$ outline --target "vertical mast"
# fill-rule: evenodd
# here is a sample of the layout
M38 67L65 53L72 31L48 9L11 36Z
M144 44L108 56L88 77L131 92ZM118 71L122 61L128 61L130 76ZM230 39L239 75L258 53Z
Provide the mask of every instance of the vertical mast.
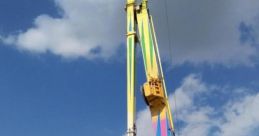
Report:
M135 88L135 45L136 41L135 16L135 0L127 0L126 8L127 14L127 136L136 136L135 113L136 115L135 107L136 107Z

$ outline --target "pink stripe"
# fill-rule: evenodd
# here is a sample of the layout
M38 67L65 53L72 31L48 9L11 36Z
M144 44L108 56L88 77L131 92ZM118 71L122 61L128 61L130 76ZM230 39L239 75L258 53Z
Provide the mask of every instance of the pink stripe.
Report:
M156 131L157 128L157 122L153 122L152 125L155 133L157 130Z
M167 124L166 119L162 119L164 120L161 120L161 133L162 135L160 136L167 136Z

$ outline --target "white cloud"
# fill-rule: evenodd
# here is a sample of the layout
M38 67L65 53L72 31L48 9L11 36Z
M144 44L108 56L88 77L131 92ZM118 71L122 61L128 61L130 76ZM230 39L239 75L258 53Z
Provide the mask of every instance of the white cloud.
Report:
M171 24L172 40L172 48L173 64L179 64L187 63L198 64L204 63L211 64L221 64L226 66L241 65L253 65L253 57L257 56L258 50L249 44L250 43L241 44L239 40L240 36L239 26L242 21L248 24L252 24L256 21L255 18L259 13L259 0L218 0L214 1L202 0L195 1L189 0L176 0L174 1L168 1L169 19ZM164 6L161 1L152 1L153 5L153 9L159 9L159 11L153 11L155 24L161 29L158 32L158 39L164 53L168 57L168 42L166 30L167 30L165 21L160 21L165 19L165 14L161 10Z
M177 0L175 1L168 1L169 16L171 24L172 34L171 38L173 42L172 53L174 65L179 65L184 63L199 64L205 63L210 64L221 64L226 66L241 65L252 65L256 62L252 59L258 55L258 50L248 42L241 45L239 38L240 37L239 24L243 22L251 25L255 24L255 18L259 13L259 0L219 0L215 1L199 0L195 1L189 0ZM73 58L82 57L90 59L97 58L109 58L115 55L118 48L121 43L125 43L125 23L124 0L55 0L57 6L63 14L61 18L55 18L48 15L39 15L34 21L34 26L16 35L10 35L2 41L8 44L14 44L17 48L35 53L43 53L48 52L68 58ZM159 1L150 1L151 9L154 19L158 35L158 39L163 57L168 60L169 57L167 45L167 30L164 13L163 2ZM255 35L259 32L255 25Z
M178 133L183 136L234 136L232 135L239 136L256 135L253 133L255 129L259 127L259 113L258 109L259 99L259 93L253 95L248 93L244 93L243 97L237 97L236 93L241 93L239 92L233 92L232 96L237 98L229 100L227 103L221 102L224 104L218 103L211 104L210 100L215 95L211 95L217 91L222 91L219 86L204 84L206 83L202 82L200 77L193 74L185 78L181 86L176 90L177 102L177 114L175 114L174 99L173 95L170 95L169 101L170 101L174 115L177 115L176 120L182 124L179 128ZM150 126L151 120L150 114L148 109L144 109L138 113L137 121L138 135L141 136L148 136L153 131ZM205 102L200 100L204 97L207 97L210 96ZM241 90L239 89L232 89L235 90Z
M41 53L50 52L57 55L68 58L84 57L89 59L96 58L108 58L114 55L117 50L116 50L122 41L124 34L123 28L121 29L124 24L121 19L123 14L123 7L117 7L124 4L117 0L109 0L105 1L101 0L55 0L56 4L62 11L62 18L54 18L50 16L46 15L41 15L37 17L34 21L34 26L30 28L24 32L22 32L17 35L11 35L4 40L5 43L10 44L15 44L19 49L23 50L27 50L34 53ZM122 12L118 12L119 9Z
M225 108L225 120L227 121L224 121L221 127L221 135L226 136L231 136L236 135L234 136L239 136L256 135L252 133L254 130L259 128L259 112L258 108L259 102L259 92L257 95L253 96L247 96L242 99L242 100L235 102L230 102Z
M149 110L142 110L144 111L140 111L137 116L137 122L136 120L137 128L137 135L140 136L155 136L155 134L153 132L151 121L151 116Z

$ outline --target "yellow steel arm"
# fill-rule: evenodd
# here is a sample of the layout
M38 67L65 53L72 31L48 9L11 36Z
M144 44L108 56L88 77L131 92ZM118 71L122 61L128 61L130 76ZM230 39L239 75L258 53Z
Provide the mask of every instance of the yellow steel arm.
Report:
M170 107L168 100L166 88L160 58L159 52L157 44L155 32L153 24L152 18L149 14L147 6L147 0L143 0L140 5L136 6L134 0L128 0L126 8L127 10L127 88L128 116L128 136L136 136L135 119L135 82L135 42L139 41L142 50L145 68L147 81L143 86L142 89L145 100L151 112L153 128L154 128L156 136L170 136L174 135L174 129L173 120ZM138 35L138 40L137 38L135 25L137 25Z

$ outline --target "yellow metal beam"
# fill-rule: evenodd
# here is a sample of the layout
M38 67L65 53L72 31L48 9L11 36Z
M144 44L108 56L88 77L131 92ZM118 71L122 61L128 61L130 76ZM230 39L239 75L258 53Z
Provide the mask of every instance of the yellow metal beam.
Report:
M136 103L135 92L135 44L136 40L135 21L135 0L128 0L126 5L127 17L127 62L127 136L134 136L136 135L135 116L136 112L135 108Z
M147 81L143 86L143 94L151 112L153 126L157 135L158 136L167 136L174 135L174 130L173 119L169 103L161 64L159 51L158 49L154 26L152 19L148 11L148 0L142 0L141 5L137 6L135 0L128 0L126 5L127 17L127 74L127 131L127 136L136 136L136 123L135 125L136 117L136 113L135 82L135 77L136 47L136 43L139 42L142 50L144 62ZM138 34L136 34L136 30L138 30Z

